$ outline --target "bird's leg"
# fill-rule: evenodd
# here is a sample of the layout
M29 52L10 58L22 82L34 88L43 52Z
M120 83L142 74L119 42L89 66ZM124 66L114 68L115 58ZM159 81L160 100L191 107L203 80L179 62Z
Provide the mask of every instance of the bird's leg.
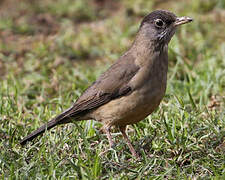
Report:
M129 139L125 131L126 131L126 126L121 126L119 127L122 134L125 140L126 141L131 153L133 153L131 154L137 158L139 158L139 156L136 152Z
M109 126L105 127L104 126L104 130L107 136L109 142L110 148L112 148L116 145L115 144L112 139L112 137L110 131L111 127L107 127Z

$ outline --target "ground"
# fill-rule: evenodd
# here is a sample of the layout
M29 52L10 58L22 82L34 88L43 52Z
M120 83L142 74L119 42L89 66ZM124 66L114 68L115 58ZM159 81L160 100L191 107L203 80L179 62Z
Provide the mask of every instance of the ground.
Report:
M0 3L0 153L0 177L12 179L67 179L71 178L80 179L225 179L225 51L225 0L219 0L165 1L159 0L150 1L140 0L37 0L31 1L3 0ZM166 9L174 12L179 16L185 15L194 18L194 22L183 26L179 29L169 45L169 68L167 92L159 108L149 117L137 124L129 127L127 131L135 148L140 154L142 158L138 160L132 157L120 133L115 128L112 135L118 145L114 148L108 150L109 146L106 136L100 131L101 124L91 121L86 121L57 127L22 148L18 142L25 136L70 106L92 82L124 52L128 49L134 39L142 18L154 9Z

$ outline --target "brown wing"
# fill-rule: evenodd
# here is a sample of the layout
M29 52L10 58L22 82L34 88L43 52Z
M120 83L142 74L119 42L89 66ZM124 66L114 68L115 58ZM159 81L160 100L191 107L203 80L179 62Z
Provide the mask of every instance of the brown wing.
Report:
M83 112L96 108L108 102L113 99L118 98L124 95L126 95L132 92L132 88L128 85L129 82L139 69L139 67L135 65L134 60L134 59L131 55L127 54L123 56L104 73L88 88L86 90L75 103L69 112L67 117L71 117Z

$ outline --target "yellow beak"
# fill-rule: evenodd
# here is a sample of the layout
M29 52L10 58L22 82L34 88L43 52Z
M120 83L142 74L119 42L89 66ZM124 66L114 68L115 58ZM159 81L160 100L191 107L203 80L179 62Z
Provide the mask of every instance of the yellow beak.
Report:
M178 17L175 22L174 25L175 26L177 26L188 23L192 21L193 21L193 19L189 17Z

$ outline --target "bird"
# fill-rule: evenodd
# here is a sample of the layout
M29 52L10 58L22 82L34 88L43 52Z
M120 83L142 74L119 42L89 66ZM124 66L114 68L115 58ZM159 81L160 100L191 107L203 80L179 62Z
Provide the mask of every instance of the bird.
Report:
M178 17L172 12L165 10L155 10L144 17L140 25L136 36L130 48L112 65L103 73L99 77L93 84L88 87L78 99L74 102L72 106L24 138L19 144L23 145L32 140L46 131L60 124L75 123L82 120L94 120L100 122L109 142L109 147L114 147L115 143L112 138L111 132L111 127L115 126L118 127L128 146L132 156L139 157L126 133L126 126L134 124L144 119L154 111L158 107L166 92L168 64L168 45L178 26L191 22L193 19L189 17Z

